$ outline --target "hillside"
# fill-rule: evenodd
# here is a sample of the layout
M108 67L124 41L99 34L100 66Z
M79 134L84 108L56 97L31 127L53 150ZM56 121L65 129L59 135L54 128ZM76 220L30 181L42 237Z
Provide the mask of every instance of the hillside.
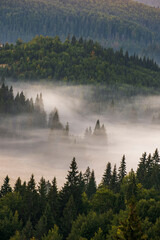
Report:
M160 9L146 6L147 5L140 4L131 0L95 0L96 1L88 0L87 1L81 0L46 0L0 0L0 27L1 29L0 42L15 42L17 38L21 38L25 41L31 40L35 35L54 36L59 35L62 40L65 40L68 34L78 37L90 38L98 41L104 46L108 46L116 49L120 47L129 50L130 53L142 53L142 50L154 44L160 45ZM159 61L159 57L154 58Z
M97 43L95 43L91 40L87 41L81 38L78 40L74 37L70 40L67 39L63 44L58 37L53 38L49 37L38 36L28 43L22 43L22 41L18 40L15 45L11 44L6 44L0 51L0 75L16 79L25 79L32 80L47 79L51 81L60 81L69 82L77 84L91 84L95 83L108 84L114 84L118 83L129 84L136 86L155 87L160 87L160 69L154 61L144 58L143 59L139 58L135 55L129 57L128 52L124 53L122 50L114 52L112 48L105 49Z

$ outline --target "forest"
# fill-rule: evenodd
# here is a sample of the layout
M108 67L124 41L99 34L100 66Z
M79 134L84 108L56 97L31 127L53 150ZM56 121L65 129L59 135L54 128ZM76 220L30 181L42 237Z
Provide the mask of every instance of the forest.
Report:
M27 41L31 40L35 35L54 36L59 35L63 42L69 34L74 35L79 38L81 36L86 39L92 39L100 42L104 46L116 49L122 48L129 51L129 53L134 54L134 52L142 54L146 50L148 56L152 55L154 51L148 50L153 46L157 46L158 51L159 45L160 29L159 25L160 19L160 9L149 7L150 6L140 4L132 0L99 0L94 1L90 0L89 1L65 0L67 1L50 0L46 1L42 0L0 0L0 25L1 29L0 42L5 43L7 42L12 43L16 42L17 37ZM154 57L157 62L160 62L159 55L156 56L157 50L154 53Z
M42 79L47 79L52 82L59 82L77 84L101 84L105 85L114 84L127 84L139 87L148 87L155 88L160 87L160 68L154 61L148 58L141 58L134 54L130 56L127 51L124 53L122 49L115 51L111 48L104 48L98 43L91 40L85 40L82 38L76 39L76 36L68 37L63 43L57 35L55 38L49 37L37 36L29 42L25 43L20 39L18 39L15 45L6 43L0 50L0 74L2 78L7 77L15 80L30 80L30 81Z
M23 182L19 177L12 188L10 184L10 179L8 175L5 178L0 190L0 239L5 240L66 240L112 240L125 239L123 240L134 239L138 240L145 239L159 240L160 204L160 198L159 194L160 188L160 157L157 148L153 154L142 153L136 172L132 170L127 174L126 168L126 158L123 154L118 170L115 164L113 169L109 161L107 164L102 177L101 183L97 186L94 172L89 166L83 174L78 168L75 157L71 162L66 178L65 182L61 189L57 189L57 182L54 176L52 183L42 177L38 183L36 183L33 173L28 182Z

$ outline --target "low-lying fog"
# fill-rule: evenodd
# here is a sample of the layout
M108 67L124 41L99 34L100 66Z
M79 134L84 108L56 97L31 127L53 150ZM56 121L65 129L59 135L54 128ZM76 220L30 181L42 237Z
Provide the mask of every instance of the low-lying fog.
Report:
M160 141L160 123L159 119L160 105L160 96L136 97L128 99L124 98L116 100L111 99L110 102L98 103L94 97L90 98L93 93L92 87L59 86L49 85L27 84L13 83L13 87L15 95L19 91L23 90L26 97L35 99L37 94L42 92L45 109L48 115L56 106L58 110L61 123L65 125L69 121L70 135L70 141L57 141L56 136L52 137L50 129L42 129L22 132L25 137L21 138L8 138L0 138L0 184L2 184L3 178L8 174L13 184L20 175L22 180L28 181L32 173L34 173L37 183L42 176L47 180L52 180L55 175L60 188L63 184L72 158L75 157L78 164L78 169L84 172L88 166L95 171L96 180L99 184L108 161L112 162L112 168L115 163L118 169L123 153L126 155L127 170L133 169L136 170L137 165L143 152L152 153L159 147ZM93 142L86 142L84 139L85 128L92 126L93 131L98 118L105 126L107 134L107 141L102 144L98 139Z

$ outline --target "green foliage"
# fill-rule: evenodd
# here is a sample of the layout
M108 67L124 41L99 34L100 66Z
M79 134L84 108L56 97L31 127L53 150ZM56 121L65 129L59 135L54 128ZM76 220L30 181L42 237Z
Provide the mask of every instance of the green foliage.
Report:
M75 157L72 161L68 173L66 182L60 191L57 187L56 179L54 178L51 184L42 178L37 186L33 174L28 183L22 183L20 177L16 182L14 189L11 191L7 191L10 189L8 175L1 189L7 189L0 197L0 240L46 240L103 240L107 238L107 240L141 240L139 239L155 240L159 240L160 206L160 198L159 191L153 180L153 175L149 173L152 172L155 166L159 166L159 154L157 148L153 155L143 155L138 166L137 173L143 170L143 174L142 178L132 170L125 176L123 176L123 180L118 182L118 187L115 194L115 187L111 190L107 185L102 184L95 190L95 181L94 172L87 168L85 174L79 173ZM88 199L86 191L92 178L94 187L94 191ZM148 189L144 188L141 182L146 174L151 184L146 186ZM123 156L120 166L120 171L125 169L124 158ZM114 177L115 167L110 178ZM141 168L145 162L147 168Z
M104 213L111 209L113 210L115 206L116 199L116 195L110 190L105 187L100 187L96 192L93 197L92 202L91 200L92 208L97 212Z
M27 79L31 80L40 79L48 79L48 81L62 81L66 83L87 84L100 83L104 85L113 84L126 84L133 85L138 87L142 86L149 87L160 87L159 79L160 75L160 70L157 64L152 60L144 58L142 59L135 55L129 56L121 50L114 52L112 48L105 49L95 41L95 44L92 40L86 41L86 40L81 43L77 39L74 45L69 41L62 43L58 37L53 38L49 37L38 36L27 43L23 43L19 46L15 45L8 45L8 49L3 48L0 52L0 63L6 64L4 68L0 66L0 75L5 75L6 77L10 77L14 79ZM40 103L41 97L38 96L36 102Z
M57 226L55 225L54 224L54 228L50 230L49 230L48 234L43 237L42 236L42 240L62 240L62 236L59 234L59 230Z
M101 229L100 227L97 233L96 232L93 238L90 239L92 240L105 240L105 238Z
M37 34L39 35L52 36L60 35L63 40L67 37L66 46L70 40L70 36L69 33L78 37L91 38L95 40L99 40L103 45L114 47L116 49L119 47L124 47L132 52L142 52L143 49L149 45L153 46L155 45L159 45L159 26L160 18L159 9L151 8L141 4L139 4L131 0L109 0L105 1L101 0L92 1L90 0L86 2L76 0L56 1L48 0L47 2L44 0L30 0L26 1L14 0L14 4L12 0L0 1L0 14L1 36L1 41L6 42L16 42L16 46L18 49L22 44L22 40L16 38L21 38L25 41L27 41ZM72 37L71 42L74 47L75 45L75 37ZM28 73L28 76L34 76L34 73ZM8 44L5 44L5 49L8 50ZM46 57L46 63L50 62ZM21 51L17 57L20 57ZM45 75L45 71L43 71L43 75Z

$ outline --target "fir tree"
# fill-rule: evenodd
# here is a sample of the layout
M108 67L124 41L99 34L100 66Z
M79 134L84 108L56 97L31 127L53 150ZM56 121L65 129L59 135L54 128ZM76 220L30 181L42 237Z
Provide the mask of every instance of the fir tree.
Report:
M73 221L74 221L77 215L77 212L74 199L72 195L71 195L68 202L67 203L64 209L63 214L62 223L63 229L63 233L64 237L67 237L71 229Z
M2 197L8 193L13 191L12 190L12 189L9 182L10 180L8 176L9 175L7 175L4 180L4 182L2 186L1 185L0 196Z
M74 157L72 161L70 166L70 170L68 171L67 180L67 185L70 186L77 186L79 182L78 171L78 169L75 157Z
M126 168L125 155L123 155L121 163L119 168L118 175L118 179L121 184L123 180L123 179L126 175Z
M158 149L156 149L153 155L152 160L153 158L153 163L155 164L159 164L160 162L160 158L159 154Z
M137 178L140 183L144 186L145 186L146 174L146 168L147 156L146 152L145 152L140 159L140 161L138 165L137 174Z
M118 180L116 166L115 164L114 167L112 175L110 184L110 188L112 191L117 192L118 188Z
M106 168L106 169L103 176L102 180L102 184L108 186L110 186L112 174L111 171L111 164L112 163L108 162Z
M54 178L52 182L52 184L49 190L47 197L48 202L51 208L51 211L55 219L57 219L59 214L59 197L58 193L57 184L56 178Z
M95 178L94 171L92 170L88 185L88 186L86 190L87 195L89 199L93 196L94 193L95 195L96 189L96 183Z

